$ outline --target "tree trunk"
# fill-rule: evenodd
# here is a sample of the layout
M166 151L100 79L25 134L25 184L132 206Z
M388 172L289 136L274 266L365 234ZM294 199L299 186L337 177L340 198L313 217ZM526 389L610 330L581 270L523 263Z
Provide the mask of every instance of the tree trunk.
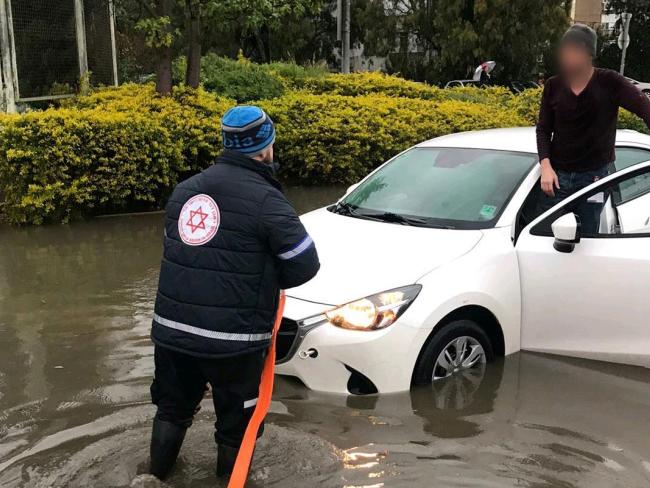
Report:
M259 63L265 63L269 61L266 57L266 49L260 30L256 29L254 34L255 42L256 42L259 59Z
M264 49L264 55L266 62L270 63L272 62L271 47L270 30L268 25L264 24L261 28L261 37L263 41Z
M156 84L156 92L165 96L171 94L173 84L172 77L172 45L159 47L157 51ZM173 0L157 0L156 5L156 14L161 17L171 17L173 5L172 4Z
M187 0L188 18L188 45L187 58L186 85L193 88L198 88L200 83L201 47L200 16L200 3L196 0Z

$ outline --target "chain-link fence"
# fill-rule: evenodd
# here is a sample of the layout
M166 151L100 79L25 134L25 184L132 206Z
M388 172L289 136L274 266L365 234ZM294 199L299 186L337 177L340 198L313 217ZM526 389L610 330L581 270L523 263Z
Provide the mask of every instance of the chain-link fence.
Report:
M93 85L111 85L115 83L113 40L114 31L113 27L111 7L110 3L106 0L84 0L84 13L86 36L88 66L91 74L91 81Z
M10 5L11 22L9 26L13 33L18 91L19 98L31 98L73 93L80 77L80 73L75 24L75 9L73 0L11 0Z
M43 100L74 94L80 86L80 80L90 71L90 82L94 85L116 85L116 70L113 15L111 0L0 0L4 7L4 18L0 20L0 53L9 55L2 57L2 77L5 81L4 99L6 108L10 110L13 102ZM5 87L10 83L14 86L14 100L9 100L11 93Z

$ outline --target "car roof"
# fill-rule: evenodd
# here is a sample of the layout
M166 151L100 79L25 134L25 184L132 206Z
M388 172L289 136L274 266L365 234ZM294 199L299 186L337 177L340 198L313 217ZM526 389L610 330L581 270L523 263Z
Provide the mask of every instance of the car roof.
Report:
M532 153L537 153L536 132L534 127L520 127L516 128L508 128L463 132L446 135L426 141L416 147L448 147L469 148L510 151ZM632 143L638 143L650 146L650 136L631 130L617 130L617 144Z

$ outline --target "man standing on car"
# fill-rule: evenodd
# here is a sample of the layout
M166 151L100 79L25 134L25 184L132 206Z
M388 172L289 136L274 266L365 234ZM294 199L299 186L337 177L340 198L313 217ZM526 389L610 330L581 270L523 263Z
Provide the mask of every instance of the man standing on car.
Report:
M623 76L612 70L595 68L593 62L597 52L597 34L591 27L577 23L568 29L563 38L559 50L559 60L560 74L547 80L545 84L537 128L537 142L541 168L541 188L544 194L541 198L539 212L546 211L560 201L608 174L608 167L615 159L615 141L619 106L639 115L650 128L650 101ZM598 231L599 215L602 204L586 203L576 209L584 234L593 234Z
M222 120L222 133L225 150L213 166L177 185L167 204L163 255L151 337L155 345L155 378L151 387L152 402L157 406L151 441L151 474L163 480L174 465L186 432L210 383L217 418L215 438L218 447L217 476L231 474L242 439L256 404L265 355L270 342L280 290L301 285L317 274L319 262L315 246L274 177L273 161L274 123L264 111L255 106L239 106L227 111Z

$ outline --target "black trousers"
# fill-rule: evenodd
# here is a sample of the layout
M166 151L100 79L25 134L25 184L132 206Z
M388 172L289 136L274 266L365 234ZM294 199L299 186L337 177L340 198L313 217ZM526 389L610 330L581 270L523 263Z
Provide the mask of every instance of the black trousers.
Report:
M212 396L217 419L215 425L215 442L238 449L256 405L261 377L266 351L221 359L202 359L155 345L155 375L151 388L152 401L157 407L156 418L185 427L189 427L209 384L212 388ZM262 435L263 425L259 432L258 437Z

